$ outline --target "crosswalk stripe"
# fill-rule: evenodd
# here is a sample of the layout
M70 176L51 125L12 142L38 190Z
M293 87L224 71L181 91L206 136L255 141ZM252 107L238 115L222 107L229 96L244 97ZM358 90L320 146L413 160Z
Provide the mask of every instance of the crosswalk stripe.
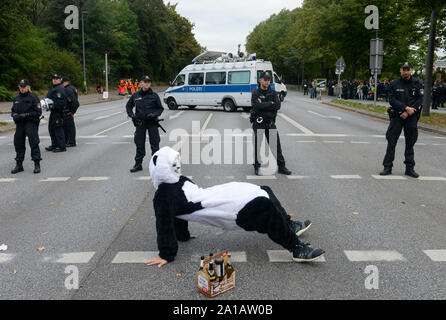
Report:
M286 250L267 250L268 258L269 256L269 261L275 263L279 263L286 262L284 263L294 262L292 259L292 253ZM325 257L323 256L318 259L317 259L312 262L326 262Z
M109 177L81 177L77 180L80 181L102 181L109 180Z
M423 252L433 261L438 262L446 262L446 250L424 250Z
M427 181L446 181L446 178L444 177L433 177L425 176L421 176L417 179Z
M0 178L0 182L13 182L17 180L16 178Z
M15 256L14 254L0 253L0 263L6 263L12 260Z
M378 180L407 180L407 178L403 177L404 176L394 175L389 175L385 176L377 175L372 175L372 177Z
M247 256L245 251L229 251L229 252L231 255L231 261L234 262L247 262ZM200 254L193 254L191 257L191 261L194 262L199 263L200 261L201 256L205 256L206 259L206 255Z
M71 253L64 253L60 254L55 257L45 257L44 260L46 262L58 263L71 264L84 264L88 263L95 254L95 252L73 252Z
M302 179L309 178L309 176L292 175L291 175L287 175L287 178L291 180Z
M384 261L392 262L393 261L407 261L399 252L392 250L346 250L344 252L348 259L353 262Z
M45 182L64 182L69 180L71 178L69 177L47 177L49 178L45 178L38 181Z
M145 263L147 260L158 257L158 251L130 251L126 252L118 252L114 258L111 263Z
M247 178L245 179L252 180L272 180L277 179L276 176L272 175L271 177L271 175L267 176L261 176L253 175L255 176L249 175L245 177Z
M151 180L151 177L149 176L140 176L142 177L137 177L136 180Z
M336 179L362 179L362 177L358 175L331 175L331 178Z

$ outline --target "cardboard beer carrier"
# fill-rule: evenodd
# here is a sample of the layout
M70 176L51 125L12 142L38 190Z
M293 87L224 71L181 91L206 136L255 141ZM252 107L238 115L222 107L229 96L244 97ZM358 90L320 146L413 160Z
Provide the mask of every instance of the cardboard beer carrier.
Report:
M215 260L220 257L223 258L224 264L224 271L226 269L228 261L228 254L227 250L207 258L204 261L203 269L198 271L197 276L197 290L203 294L210 298L214 297L231 289L235 287L235 271L233 268L229 278L227 272L225 271L224 275L220 281L219 277L217 276L215 281L211 281L208 271L211 260ZM215 269L215 262L214 264L214 271ZM232 260L231 263L232 266Z

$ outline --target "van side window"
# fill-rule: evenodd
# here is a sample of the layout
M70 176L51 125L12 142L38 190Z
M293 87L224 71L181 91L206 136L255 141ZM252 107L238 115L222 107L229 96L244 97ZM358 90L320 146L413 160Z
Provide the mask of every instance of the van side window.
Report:
M226 82L226 72L207 72L206 75L206 85L225 84Z
M228 84L249 84L250 82L250 71L232 71L228 72Z
M173 86L179 86L184 85L185 80L185 76L184 74L180 74L180 76L179 74L175 80L174 79Z
M190 73L188 79L189 86L190 85L203 85L204 79L204 73Z
M278 76L274 73L274 82L276 83L280 83L281 82Z

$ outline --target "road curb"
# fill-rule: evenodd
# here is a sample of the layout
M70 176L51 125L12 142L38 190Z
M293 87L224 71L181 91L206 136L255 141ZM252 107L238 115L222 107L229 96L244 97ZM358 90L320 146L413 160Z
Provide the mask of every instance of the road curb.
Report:
M379 113L366 110L358 109L339 104L331 102L320 102L323 104L343 109L351 111L369 116L387 121L388 123L389 119L389 118L387 114L384 115ZM433 126L431 125L418 122L418 128L423 130L426 131L446 136L446 129L437 126Z

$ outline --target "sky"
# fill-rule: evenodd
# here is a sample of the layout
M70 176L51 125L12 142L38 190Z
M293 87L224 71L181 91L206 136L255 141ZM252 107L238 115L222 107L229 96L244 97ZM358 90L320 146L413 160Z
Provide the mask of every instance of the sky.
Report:
M164 0L165 3L177 4L177 12L195 25L193 31L198 42L209 50L237 53L238 48L238 44L241 44L241 50L245 53L245 48L246 38L256 25L267 19L273 14L278 13L284 8L290 10L302 6L303 0L200 0Z

